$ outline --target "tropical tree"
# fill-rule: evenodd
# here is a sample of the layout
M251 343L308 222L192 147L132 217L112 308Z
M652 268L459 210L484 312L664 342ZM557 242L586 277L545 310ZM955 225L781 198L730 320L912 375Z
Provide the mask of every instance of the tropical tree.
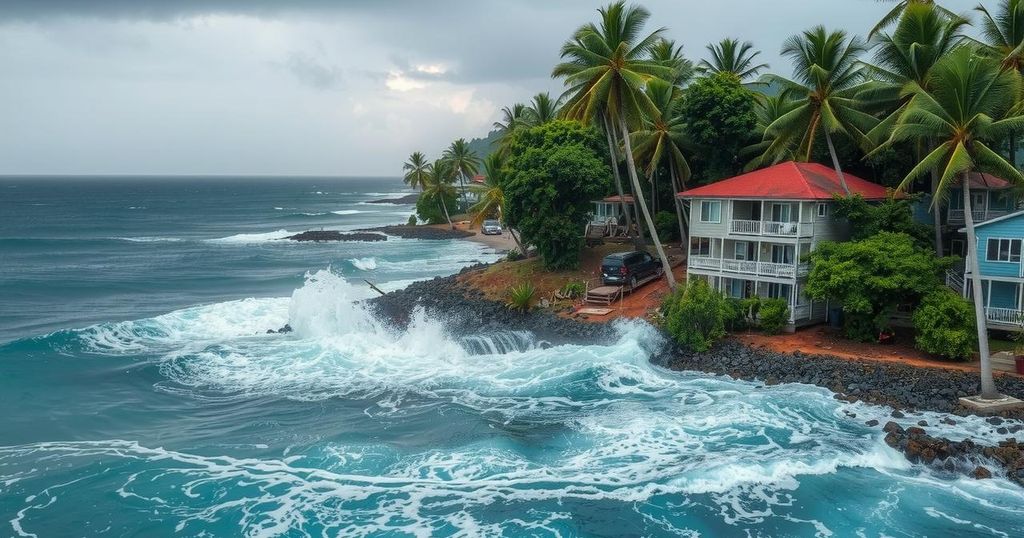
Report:
M413 188L424 189L430 173L430 165L422 152L416 151L410 155L409 160L403 165L404 175L404 182Z
M524 103L515 103L511 107L507 106L502 108L502 120L494 123L492 127L498 131L498 153L507 154L509 145L512 139L512 135L518 130L530 126L529 109Z
M506 158L498 153L492 153L484 159L483 164L485 177L483 184L470 186L470 190L479 195L479 201L469 209L473 216L470 223L470 227L480 227L485 220L493 216L505 225L521 253L526 253L514 229L507 226L503 210L506 205L503 187L505 176L504 166Z
M752 43L748 41L741 42L736 39L726 38L715 44L710 44L706 46L711 58L701 61L697 69L706 74L712 74L726 72L736 75L741 81L756 76L762 71L769 67L767 63L755 63L761 51L755 49Z
M1021 172L988 146L986 141L1000 139L1009 133L1024 128L1024 115L1014 114L1004 117L1013 106L1021 87L1020 78L1016 73L1002 69L998 60L978 54L974 47L960 47L939 60L930 72L925 86L913 85L909 88L912 98L899 120L888 143L911 141L923 138L936 141L938 146L920 161L905 178L898 190L905 191L913 180L937 167L941 172L935 203L957 185L961 186L968 248L968 261L977 326L981 364L981 397L987 399L999 398L993 379L990 357L974 220L972 214L969 176L973 172L993 173L1015 183L1024 182Z
M798 161L809 161L819 132L823 132L836 173L845 192L849 192L833 143L832 134L843 134L860 145L867 146L866 133L878 123L874 117L860 110L856 95L865 88L858 56L866 50L864 41L857 37L850 37L842 30L829 32L821 25L786 39L781 53L793 61L795 81L776 75L766 75L762 80L782 88L803 103L768 126L765 135L773 139L762 160L777 162L792 149Z
M682 150L688 145L683 118L679 112L680 97L675 94L673 83L655 78L647 84L647 92L656 108L658 114L646 116L641 128L631 134L638 162L645 163L644 170L652 182L652 198L656 192L655 179L660 166L667 165L673 193L685 190L685 182L690 178L690 168ZM681 242L686 245L687 239L681 200L673 195L674 203L678 221Z
M866 70L874 83L859 96L868 108L875 107L887 112L888 116L868 136L873 140L890 136L893 125L908 105L912 94L903 90L911 86L926 87L931 68L943 57L956 47L963 43L965 38L962 32L968 21L959 17L950 17L933 4L922 3L906 6L894 31L877 35L874 53L875 63L867 65ZM934 246L937 255L942 256L943 252L942 225L938 205L932 204L931 211L933 216ZM924 138L913 141L918 160L934 149L933 144ZM937 168L931 171L931 195L935 196L939 178Z
M741 170L738 156L744 147L756 140L757 112L757 94L744 86L735 74L728 72L719 72L699 79L685 89L679 108L687 137L700 150L693 152L691 164L696 175L707 181L733 176Z
M530 127L541 125L557 119L559 107L561 106L561 99L552 99L548 92L542 92L535 95L532 99L530 104L526 109L526 116Z
M466 202L466 181L474 176L478 171L480 163L480 159L470 147L468 142L463 138L461 138L452 142L450 146L443 152L442 159L450 163L455 175L459 180L461 188L460 206Z
M674 72L672 76L666 79L674 85L681 87L693 78L695 68L692 62L684 56L682 44L677 46L674 40L662 38L656 41L650 51L650 58L672 68Z
M1012 71L1016 73L1024 73L1024 0L1002 0L994 16L981 4L975 9L982 14L981 25L981 32L985 46L982 50L998 59L1003 69ZM1009 137L1009 152L1010 162L1016 166L1016 156L1018 145L1016 132L1010 132ZM1016 108L1024 107L1019 95Z
M442 158L434 162L430 167L430 173L425 187L421 196L429 200L436 200L440 206L447 221L451 229L455 229L445 200L454 198L457 194L453 183L456 176L456 170L452 161Z
M641 32L650 15L647 10L639 6L627 6L620 1L598 10L601 20L598 25L589 23L579 28L561 50L562 62L554 68L552 76L565 78L569 97L563 108L566 117L589 123L600 115L607 121L608 132L618 129L623 142L628 173L648 230L653 240L670 288L675 289L675 280L667 257L661 244L638 179L628 125L639 123L645 112L651 116L657 116L656 106L642 88L654 78L670 79L674 74L672 68L650 58L650 50L658 41L664 29L657 29L644 37ZM612 163L618 161L612 148Z
M784 90L776 94L769 96L761 94L755 94L755 115L756 119L754 131L761 140L743 148L739 153L740 157L750 159L744 169L748 171L767 166L775 162L796 160L796 156L792 148L781 147L769 154L768 150L772 145L773 141L766 135L768 128L781 118L801 105L799 101L794 100L789 91Z
M956 14L938 5L932 0L878 0L882 2L896 3L896 6L884 15L869 33L869 38L874 36L897 21L906 10L912 6L917 5L926 5L935 6L942 15L951 18L958 18Z

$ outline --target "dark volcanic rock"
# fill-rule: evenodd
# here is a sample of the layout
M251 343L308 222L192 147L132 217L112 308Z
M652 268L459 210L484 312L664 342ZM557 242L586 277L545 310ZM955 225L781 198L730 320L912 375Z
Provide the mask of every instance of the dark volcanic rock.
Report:
M413 226L403 225L391 225L380 227L356 230L360 232L377 232L408 239L419 239L434 240L455 239L473 236L476 233L463 230L437 227L422 225Z
M303 242L311 241L315 242L326 241L383 241L387 239L387 236L379 233L344 233L332 230L320 230L316 231L308 231L287 237L287 239Z
M383 199L367 201L366 203L377 204L390 204L411 205L416 204L420 196L420 193L413 193L397 198Z

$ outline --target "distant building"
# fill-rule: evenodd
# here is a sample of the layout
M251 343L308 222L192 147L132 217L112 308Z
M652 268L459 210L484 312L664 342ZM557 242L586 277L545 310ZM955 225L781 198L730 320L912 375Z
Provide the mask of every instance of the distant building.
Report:
M822 301L811 301L803 294L809 265L800 261L822 241L845 241L849 235L847 222L833 220L834 194L845 195L834 169L815 163L787 162L679 193L678 197L689 202L690 243L688 261L688 278L702 278L731 297L742 298L756 296L786 299L790 309L790 328L824 321L827 306ZM872 201L884 200L888 194L885 188L847 173L845 179L850 192Z
M989 324L992 328L1021 329L1022 304L1024 306L1024 265L1022 261L1022 243L1024 239L1024 211L1017 211L975 225L977 240L977 253L968 253L968 256L977 255L982 284L983 303ZM970 283L971 273L966 269L962 278L951 274L948 283L967 297L973 297ZM959 229L959 233L966 234L966 229ZM967 268L972 264L966 263Z
M1022 208L1022 195L1016 191L1011 183L1003 179L988 174L972 173L970 177L971 203L973 221L978 223L1007 215ZM959 230L965 223L962 185L951 186L946 201L941 202L939 207L944 239L944 254L964 257L966 253L966 236ZM933 218L930 213L931 197L927 196L915 205L915 219L929 226L933 225Z

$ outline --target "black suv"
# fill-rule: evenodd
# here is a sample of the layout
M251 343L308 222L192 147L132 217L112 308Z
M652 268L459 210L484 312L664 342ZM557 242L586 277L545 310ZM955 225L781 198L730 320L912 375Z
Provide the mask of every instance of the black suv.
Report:
M663 270L658 260L646 252L639 251L623 252L610 254L603 259L601 268L603 284L608 285L618 285L627 284L634 289L639 281L652 275L660 275Z

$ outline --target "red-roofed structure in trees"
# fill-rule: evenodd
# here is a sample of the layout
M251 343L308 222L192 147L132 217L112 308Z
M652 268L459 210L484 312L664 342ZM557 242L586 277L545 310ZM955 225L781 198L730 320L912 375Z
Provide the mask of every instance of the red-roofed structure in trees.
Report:
M841 195L845 194L835 170L817 163L800 163L790 161L678 193L681 198L701 198L779 200L831 200L835 194ZM882 200L888 195L885 187L865 180L848 173L843 173L851 194L857 194L868 200Z

